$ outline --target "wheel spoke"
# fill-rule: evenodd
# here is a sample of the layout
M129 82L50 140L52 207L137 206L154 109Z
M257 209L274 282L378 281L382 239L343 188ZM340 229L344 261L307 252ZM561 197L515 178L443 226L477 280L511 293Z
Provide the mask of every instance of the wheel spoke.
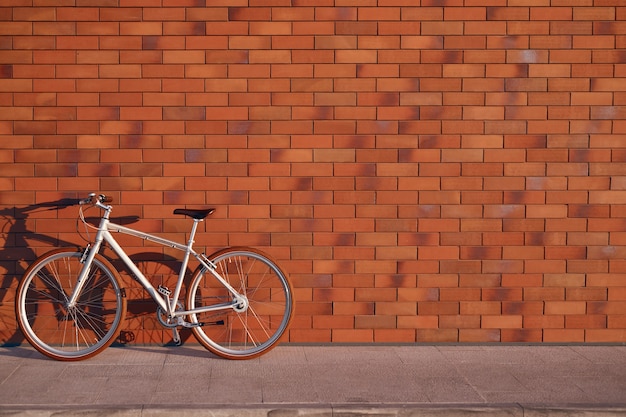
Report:
M246 305L221 312L225 324L193 328L195 335L202 344L216 354L229 358L249 358L257 356L269 350L275 345L286 330L292 310L292 294L291 287L287 279L277 266L264 255L255 250L247 249L227 249L212 256L211 260L217 267L216 272L234 288L238 291ZM193 275L188 294L188 309L214 304L214 298L220 290L220 283L206 271L200 270ZM192 317L199 322L211 321L209 317L214 317L215 313L198 314ZM233 296L222 289L222 296L231 301Z

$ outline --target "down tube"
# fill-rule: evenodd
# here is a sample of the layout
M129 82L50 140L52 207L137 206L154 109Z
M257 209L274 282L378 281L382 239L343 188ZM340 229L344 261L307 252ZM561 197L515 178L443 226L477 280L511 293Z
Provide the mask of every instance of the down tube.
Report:
M135 265L132 261L113 237L109 231L104 231L104 239L111 247L118 256L136 277L141 284L158 305L165 311L168 311L168 307L165 301L158 293L154 287Z

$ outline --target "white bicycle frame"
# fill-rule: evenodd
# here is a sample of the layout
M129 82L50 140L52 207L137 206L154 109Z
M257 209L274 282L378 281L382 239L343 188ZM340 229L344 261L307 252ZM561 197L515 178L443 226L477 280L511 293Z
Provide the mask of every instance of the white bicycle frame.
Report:
M216 270L216 266L203 254L199 254L193 249L194 237L199 223L203 219L194 219L187 246L182 244L110 222L109 218L112 207L98 201L94 205L105 211L100 222L93 246L86 251L87 256L84 260L84 265L78 277L76 286L68 302L68 307L74 307L83 289L93 261L100 249L103 241L107 242L113 250L135 276L139 282L170 319L178 318L178 325L185 325L183 317L189 315L233 308L244 309L248 306L246 297L236 291ZM172 298L159 292L137 267L112 235L112 232L119 232L166 246L185 252L181 263L181 267L175 290ZM190 311L186 310L176 310L184 279L184 275L191 255L196 258L204 268L212 274L233 296L233 301L229 303L222 303L209 306L196 308Z

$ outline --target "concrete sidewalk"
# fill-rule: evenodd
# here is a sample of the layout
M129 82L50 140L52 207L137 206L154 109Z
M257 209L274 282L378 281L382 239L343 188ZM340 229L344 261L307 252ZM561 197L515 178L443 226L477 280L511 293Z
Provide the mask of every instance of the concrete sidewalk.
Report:
M229 361L216 358L200 347L186 345L181 347L144 347L110 348L95 358L80 362L58 362L47 359L28 347L0 348L0 415L49 416L55 415L90 416L268 416L276 417L297 416L460 416L464 415L517 416L603 416L626 415L626 346L418 345L414 346L396 345L337 346L333 345L280 346L263 357L249 361Z

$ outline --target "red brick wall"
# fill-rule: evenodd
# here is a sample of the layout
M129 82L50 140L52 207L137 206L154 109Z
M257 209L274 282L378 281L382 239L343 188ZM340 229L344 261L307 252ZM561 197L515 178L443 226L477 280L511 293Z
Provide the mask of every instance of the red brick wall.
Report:
M295 342L625 342L626 330L626 4L621 0L3 0L0 6L0 270L0 334L4 343L19 341L11 311L16 280L30 260L58 242L81 243L75 232L76 207L50 211L49 203L99 190L115 197L115 215L141 216L138 227L183 241L189 222L171 214L175 207L214 205L218 210L197 242L209 251L228 245L252 245L270 252L291 276L297 294L297 314L288 337ZM135 301L127 324L129 341L160 342L170 340L155 322L152 308ZM123 240L137 254L159 249L130 240ZM167 278L167 261L146 267ZM138 290L129 292L134 300L146 297Z

